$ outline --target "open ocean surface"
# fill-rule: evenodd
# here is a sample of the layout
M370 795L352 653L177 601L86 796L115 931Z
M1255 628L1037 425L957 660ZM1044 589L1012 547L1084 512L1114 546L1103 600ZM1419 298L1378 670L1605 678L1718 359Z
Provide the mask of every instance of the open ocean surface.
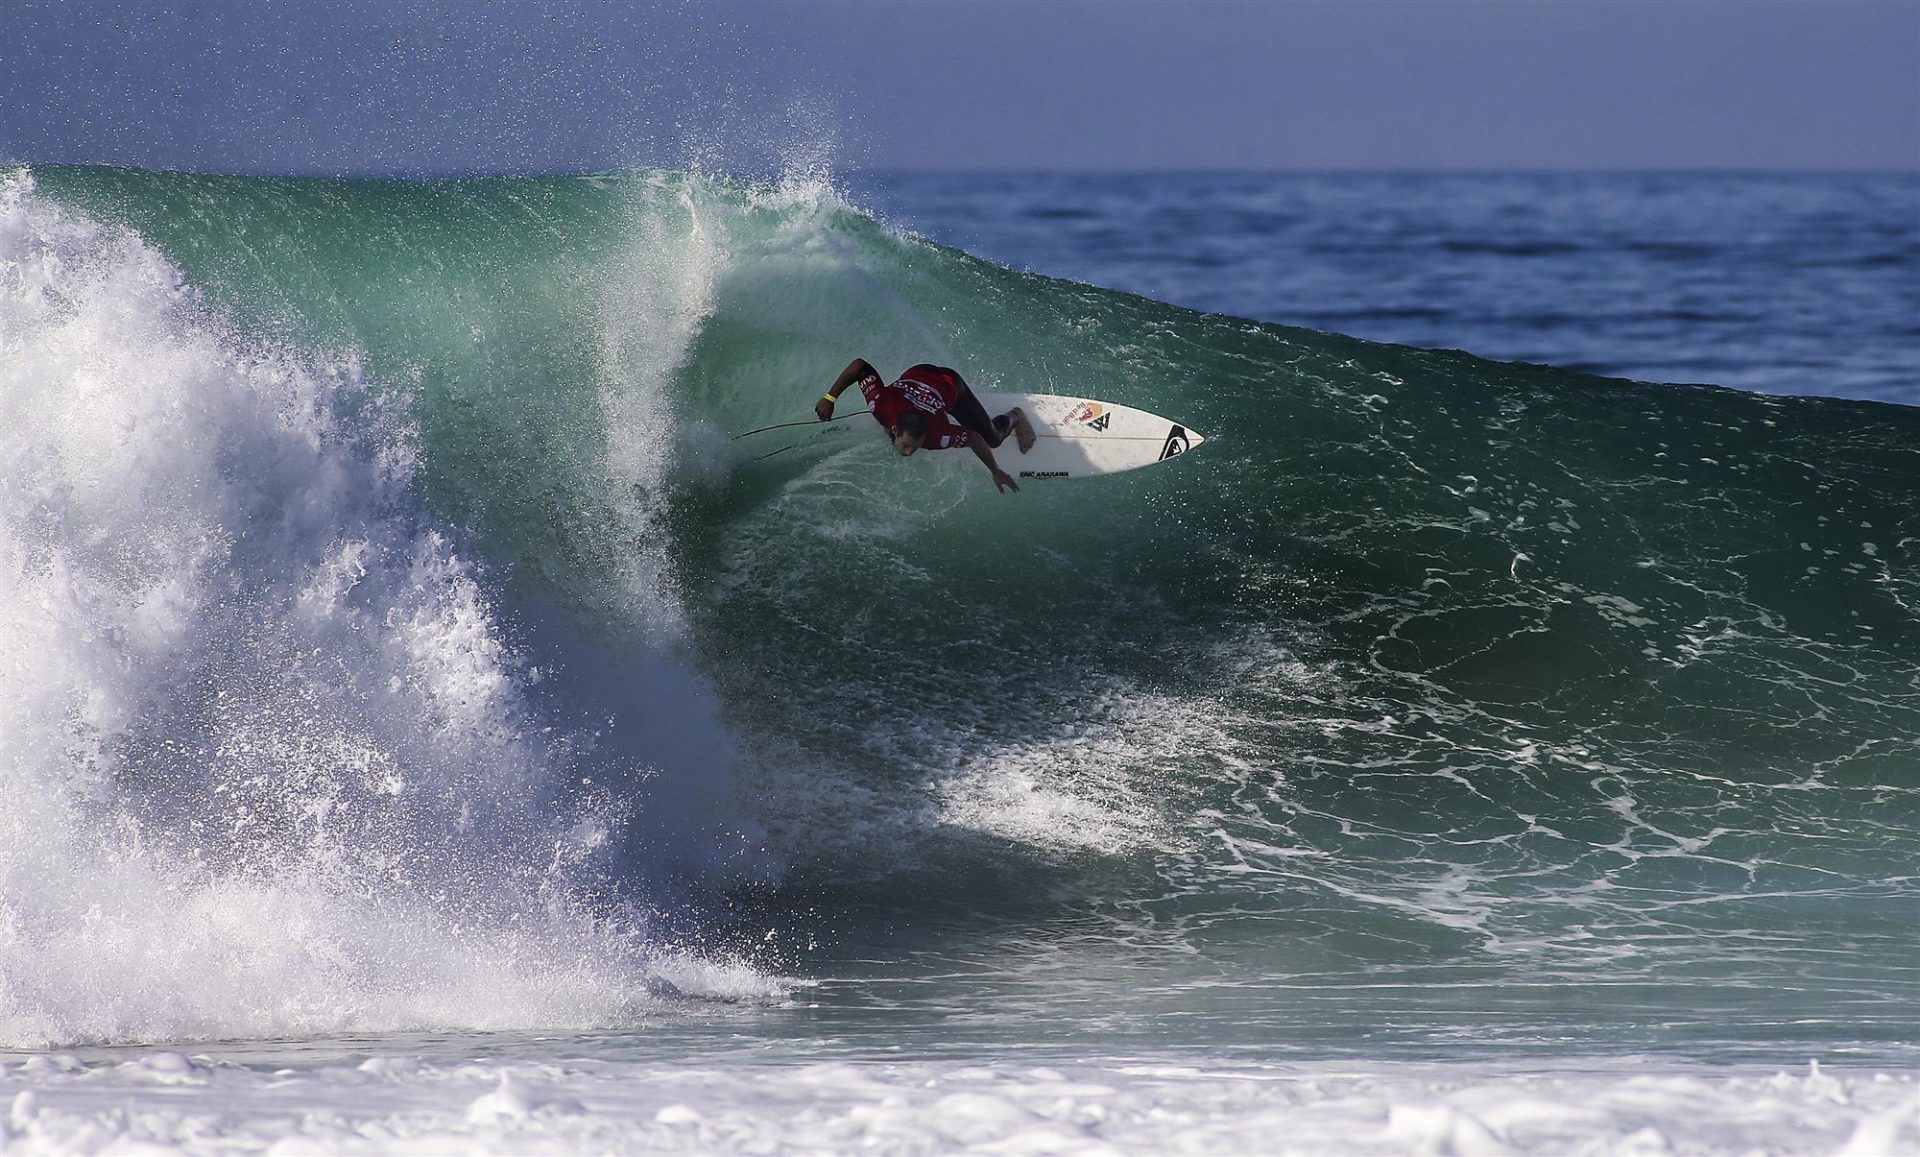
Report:
M1920 1148L1920 176L885 175L761 184L677 171L446 182L332 181L35 166L0 176L0 1152L1900 1153ZM1083 392L1177 417L1209 438L1195 454L1140 473L998 496L969 455L899 460L859 422L728 436L798 418L855 353L890 371L924 359L957 366L980 388Z
M903 175L876 178L869 203L932 238L1016 268L1118 289L1195 309L1403 344L1656 382L1707 383L1769 393L1853 397L1914 404L1920 397L1920 187L1913 174L1343 174Z

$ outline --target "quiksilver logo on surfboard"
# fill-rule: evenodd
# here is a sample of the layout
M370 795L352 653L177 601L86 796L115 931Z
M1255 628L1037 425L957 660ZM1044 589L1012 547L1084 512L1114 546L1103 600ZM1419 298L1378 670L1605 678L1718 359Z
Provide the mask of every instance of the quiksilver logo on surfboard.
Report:
M1163 461L1186 451L1191 445L1186 431L1183 426L1176 424L1171 427L1158 460Z

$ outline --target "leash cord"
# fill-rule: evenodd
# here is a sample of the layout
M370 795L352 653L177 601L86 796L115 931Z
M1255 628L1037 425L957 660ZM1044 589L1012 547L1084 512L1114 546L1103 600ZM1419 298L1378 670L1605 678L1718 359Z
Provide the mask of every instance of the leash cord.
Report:
M731 436L730 440L738 440L756 434L769 431L800 426L822 425L869 413L868 409L857 410L828 419L828 423L821 423L817 419L779 423L761 427Z

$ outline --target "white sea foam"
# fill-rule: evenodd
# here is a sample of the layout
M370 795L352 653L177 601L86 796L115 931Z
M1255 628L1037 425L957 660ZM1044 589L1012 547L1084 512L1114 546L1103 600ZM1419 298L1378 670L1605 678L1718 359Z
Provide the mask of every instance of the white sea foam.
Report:
M1211 740L1217 732L1209 718L1210 704L1185 697L1144 693L1092 696L1075 720L1045 738L1000 744L969 745L953 740L933 754L947 758L951 769L935 782L939 823L1013 840L1037 850L1110 854L1175 846L1174 824L1162 812L1166 785L1177 780L1186 741L1196 736Z
M274 1070L161 1052L114 1062L41 1055L0 1070L0 1152L373 1153L403 1152L910 1153L1617 1154L1755 1152L1866 1155L1910 1152L1920 1145L1920 1089L1912 1076L1852 1071L1678 1068L1605 1062L1533 1074L1486 1066L1364 1063L1263 1065L1101 1062L865 1061L762 1065L667 1062L435 1060L398 1056Z
M163 257L132 234L53 205L19 172L0 183L0 799L0 1041L14 1046L448 1026L577 1026L625 1023L648 1008L666 960L676 990L702 990L700 965L654 951L638 916L583 901L619 810L571 785L566 753L529 714L521 659L504 638L482 574L409 498L413 439L353 358L260 344L231 332ZM761 998L775 991L752 975L719 968L710 974L720 995Z

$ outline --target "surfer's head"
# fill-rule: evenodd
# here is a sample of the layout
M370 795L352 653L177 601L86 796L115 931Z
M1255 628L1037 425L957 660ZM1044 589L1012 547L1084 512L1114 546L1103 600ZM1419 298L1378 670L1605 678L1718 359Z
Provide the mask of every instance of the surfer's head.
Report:
M889 431L897 453L901 456L909 456L916 452L924 443L926 434L926 423L924 415L916 411L909 410L901 415Z

